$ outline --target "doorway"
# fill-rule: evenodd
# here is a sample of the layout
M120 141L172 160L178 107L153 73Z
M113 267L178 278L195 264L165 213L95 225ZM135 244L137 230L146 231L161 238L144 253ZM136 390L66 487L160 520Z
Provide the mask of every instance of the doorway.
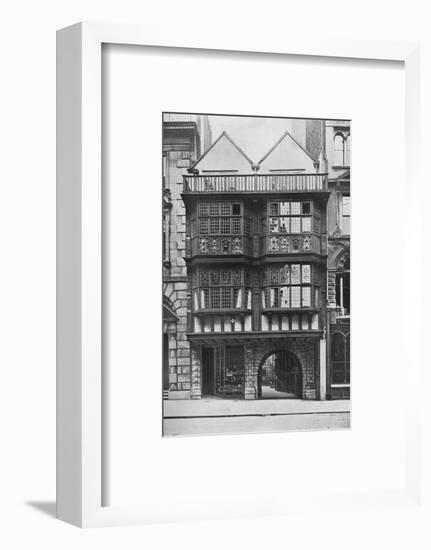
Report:
M210 347L202 347L202 396L215 395L215 371L214 352L214 348Z
M291 352L283 350L273 352L266 356L262 362L258 372L258 399L295 399L302 398L302 389L303 385L302 374L302 369L298 358Z

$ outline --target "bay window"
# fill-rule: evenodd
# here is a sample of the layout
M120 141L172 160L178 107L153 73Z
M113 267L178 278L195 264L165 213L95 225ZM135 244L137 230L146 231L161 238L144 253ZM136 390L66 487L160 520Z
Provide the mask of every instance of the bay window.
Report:
M191 221L191 236L194 237L198 235L248 235L250 231L250 220L244 217L243 205L239 202L217 201L203 201L198 203L197 208L197 216L194 216Z
M311 233L312 229L312 213L311 202L290 201L268 202L268 216L269 220L268 227L268 231L270 235L281 234L290 234Z
M267 309L284 309L291 308L295 309L317 307L316 299L318 295L316 290L312 293L311 264L276 264L265 269L264 274L264 288L262 293L263 307Z
M249 275L245 268L207 267L196 267L192 280L193 286L193 298L194 310L222 310L251 309L251 295Z

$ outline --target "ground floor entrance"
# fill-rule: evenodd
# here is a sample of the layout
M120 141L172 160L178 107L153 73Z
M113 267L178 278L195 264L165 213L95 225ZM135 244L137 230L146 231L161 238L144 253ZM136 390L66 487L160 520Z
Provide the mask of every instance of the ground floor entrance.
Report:
M317 399L319 379L319 338L305 337L267 339L259 341L246 340L233 342L228 339L224 342L216 341L211 345L211 340L191 343L192 360L191 373L192 388L191 398L210 396L239 399Z
M273 352L261 362L258 374L258 398L263 399L293 399L302 397L303 380L301 364L296 356L291 352L284 350Z

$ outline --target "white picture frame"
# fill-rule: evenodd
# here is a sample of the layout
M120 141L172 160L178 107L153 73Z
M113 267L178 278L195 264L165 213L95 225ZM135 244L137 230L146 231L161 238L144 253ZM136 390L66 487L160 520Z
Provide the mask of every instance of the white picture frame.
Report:
M148 507L119 507L103 506L102 377L102 180L102 44L145 45L275 54L400 61L405 64L405 96L407 180L407 194L412 197L422 184L419 177L420 115L419 105L420 61L418 44L318 39L262 35L246 29L238 35L220 34L216 28L196 29L193 34L182 32L180 28L98 23L80 23L58 31L57 40L57 409L57 517L80 527L119 525L193 519L207 519L215 516L214 511L182 508L173 513L156 509L150 513ZM404 487L397 491L348 495L325 495L296 502L296 509L339 509L393 505L411 506L418 502L420 490L419 457L420 453L420 433L418 404L412 395L405 398L409 400L405 436L408 440ZM280 514L289 513L289 505L282 499L272 502L257 501L238 514L230 507L228 498L218 517L233 517L237 515ZM421 315L418 303L411 311ZM413 220L414 215L411 209L406 212ZM412 365L411 369L419 369L420 365Z

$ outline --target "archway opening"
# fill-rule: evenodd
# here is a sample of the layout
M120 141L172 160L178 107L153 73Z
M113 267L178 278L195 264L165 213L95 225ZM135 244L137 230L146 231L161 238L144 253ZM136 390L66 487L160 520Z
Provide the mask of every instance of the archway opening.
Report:
M263 359L259 368L258 375L258 399L295 399L302 398L302 391L303 385L301 365L297 357L289 351L282 350L272 352Z

